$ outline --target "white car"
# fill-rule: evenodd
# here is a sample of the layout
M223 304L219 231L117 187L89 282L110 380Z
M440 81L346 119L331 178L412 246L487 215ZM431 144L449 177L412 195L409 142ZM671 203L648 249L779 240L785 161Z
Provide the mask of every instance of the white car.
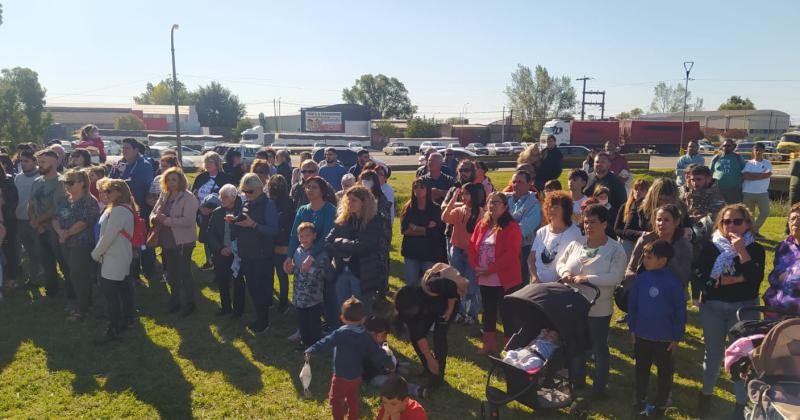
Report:
M461 144L457 142L451 142L447 144L447 149L460 148L462 148Z
M406 146L400 142L394 142L389 144L381 150L387 155L411 155L410 148Z
M190 148L186 146L181 146L181 151L183 156L201 156L202 152L198 150ZM173 146L171 147L167 147L167 148L175 150L177 148Z
M488 154L497 156L498 155L511 155L511 148L504 143L490 143L486 145L488 150Z
M352 150L356 152L357 152L363 149L365 149L367 148L360 143L356 142L349 142L347 147Z
M420 154L424 154L429 150L427 149L432 149L436 150L446 148L446 145L441 142L437 142L428 141L424 142L420 145L419 150Z
M211 141L209 142L204 142L202 148L202 152L204 153L208 151L213 151L215 147L219 144L221 144L219 142Z
M161 142L156 142L150 145L151 149L153 147L170 148L174 148L175 146L176 145L172 142L166 141L159 141Z
M480 143L469 143L465 149L479 155L487 155L490 153L489 152L486 146Z
M119 143L107 140L104 140L103 143L106 154L106 155L110 156L114 156L122 154L121 153L121 147Z
M501 143L506 146L510 149L510 153L519 153L526 149L526 148L519 143L515 142L503 142L505 143Z

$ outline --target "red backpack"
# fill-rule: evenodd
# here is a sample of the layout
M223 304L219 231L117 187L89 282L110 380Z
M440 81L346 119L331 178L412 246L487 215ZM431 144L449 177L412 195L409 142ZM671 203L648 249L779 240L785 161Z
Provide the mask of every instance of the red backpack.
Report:
M122 230L121 233L125 238L129 240L134 248L141 249L145 245L147 237L147 228L144 219L130 207L126 205L120 205L127 209L132 213L134 221L134 231L132 237L129 232Z

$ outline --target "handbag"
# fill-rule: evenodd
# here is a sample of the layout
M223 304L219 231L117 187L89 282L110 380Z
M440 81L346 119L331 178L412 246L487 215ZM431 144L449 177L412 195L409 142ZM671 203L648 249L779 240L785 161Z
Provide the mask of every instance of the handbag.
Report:
M146 247L156 249L159 245L159 236L161 228L161 225L155 225L148 234L146 242Z

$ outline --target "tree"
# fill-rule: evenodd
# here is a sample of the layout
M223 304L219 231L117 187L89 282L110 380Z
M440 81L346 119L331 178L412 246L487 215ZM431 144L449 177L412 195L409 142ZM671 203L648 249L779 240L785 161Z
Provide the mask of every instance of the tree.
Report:
M396 127L392 123L388 121L380 121L376 126L376 130L379 134L382 142L386 143L390 137L391 138L398 136L398 131Z
M145 124L139 118L132 114L128 114L119 117L115 122L114 127L118 130L145 130L146 128Z
M735 95L730 97L727 101L719 106L718 110L756 110L755 106L752 101L748 98L743 99L739 96Z
M637 107L627 112L623 112L619 113L616 117L618 120L629 119L636 119L642 115L643 114L643 110L642 109Z
M47 128L52 121L52 116L44 110L46 90L42 88L38 80L38 74L32 70L27 68L16 67L12 69L3 69L0 73L0 138L14 143L24 141L41 140Z
M195 94L196 100L195 104L199 120L202 126L213 127L222 127L235 128L238 122L245 114L245 105L240 102L237 95L232 94L230 90L224 87L219 82L213 81L207 86L203 86L199 87Z
M388 77L382 74L375 76L371 74L365 74L358 78L350 89L343 89L342 98L346 103L363 105L368 107L372 110L380 113L381 117L389 119L393 118L404 119L410 118L415 114L417 107L412 105L408 96L408 92L403 83L393 77Z
M507 86L505 92L508 98L510 107L514 110L516 116L522 123L522 131L524 136L526 132L528 137L537 137L544 123L547 118L554 118L571 113L576 103L576 93L569 76L554 77L549 75L548 71L542 65L537 65L534 72L527 66L518 63L517 71L513 71L511 84Z
M232 134L234 138L238 139L241 137L241 133L245 130L249 129L253 127L253 123L247 118L243 118L238 120L235 127L232 130Z
M667 85L665 82L659 82L654 88L654 97L649 108L651 112L664 113L680 112L683 110L685 87L679 83L675 87ZM691 104L692 98L691 90L686 95L686 111L700 111L703 107L703 98L697 98L694 104Z
M165 79L154 85L151 83L147 83L145 92L140 95L133 98L136 104L163 105L174 105L172 88L173 84L172 79ZM195 101L194 94L187 90L186 86L181 82L177 81L178 93L178 101L179 105L193 105Z
M440 137L440 133L436 124L432 119L430 120L418 117L416 117L409 120L407 124L407 128L405 134L407 138L436 138Z

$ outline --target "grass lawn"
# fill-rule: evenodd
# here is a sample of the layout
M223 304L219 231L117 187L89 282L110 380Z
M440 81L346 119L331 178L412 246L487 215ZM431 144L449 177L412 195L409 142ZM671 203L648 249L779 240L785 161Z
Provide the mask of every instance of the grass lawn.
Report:
M66 323L65 298L42 298L43 290L8 292L0 305L0 418L86 417L185 418L191 417L220 418L321 419L330 417L327 398L331 370L328 356L313 359L312 399L303 398L298 378L303 355L285 340L295 329L295 314L291 311L285 315L271 314L272 327L267 334L255 338L244 329L244 322L214 316L219 298L211 273L195 271L195 282L200 290L197 311L186 319L167 313L167 293L163 282L137 288L136 303L141 312L140 324L118 342L101 347L92 346L91 339L103 332L104 320L93 317L82 323ZM478 417L486 379L487 361L475 356L479 341L468 337L468 328L454 325L449 334L450 352L447 369L447 383L423 403L431 419L462 419ZM626 330L612 323L610 342L612 358L608 400L590 406L592 418L627 418L633 391L633 362ZM687 337L677 354L676 381L672 396L677 410L669 412L672 418L692 418L702 370L702 338L697 311L692 307ZM764 244L768 251L767 273L771 270L774 245L782 239L785 215L773 215L762 232L769 239ZM396 291L402 284L402 258L399 254L399 221L395 221L394 249L391 254L391 286ZM726 414L731 408L731 383L723 373L712 407L714 413ZM362 385L362 418L375 418L379 403L376 389ZM413 174L397 173L390 181L397 192L398 208L407 200ZM417 362L410 344L392 336L389 343L400 358ZM530 418L530 410L514 403L501 411L503 418ZM504 186L512 172L494 172L490 174L496 186ZM204 262L202 248L195 248L194 261L198 266ZM548 418L568 417L564 412L536 414ZM252 305L248 295L245 322L252 318ZM658 176L660 172L634 172L639 176ZM96 313L102 312L102 298L98 296Z

